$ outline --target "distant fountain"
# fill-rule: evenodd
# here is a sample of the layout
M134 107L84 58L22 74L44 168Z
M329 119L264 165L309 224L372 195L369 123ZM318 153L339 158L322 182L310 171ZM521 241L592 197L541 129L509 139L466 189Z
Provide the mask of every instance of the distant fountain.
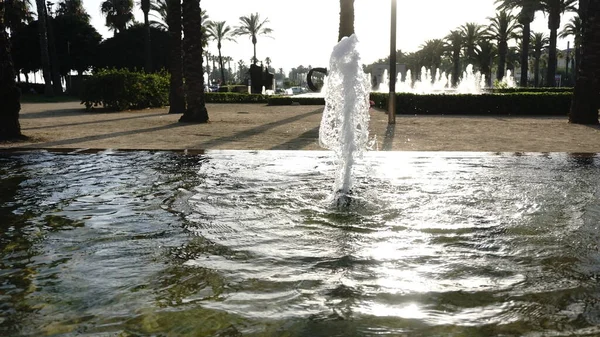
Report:
M396 92L402 92L420 94L480 94L485 87L486 77L479 72L474 72L472 65L468 65L462 75L455 87L452 86L452 76L443 72L438 68L434 75L430 69L422 67L419 78L413 81L411 71L407 69L405 80L401 80L401 76L397 76L396 87ZM389 77L386 69L382 77L381 82L377 87L376 92L389 92ZM505 87L516 87L515 82L509 70L506 75L501 82Z
M338 205L345 205L349 204L352 192L352 169L355 159L359 158L368 145L369 103L370 83L368 75L363 71L357 47L358 39L353 35L342 40L335 46L331 55L325 87L325 106L319 130L319 143L323 147L334 151L338 167L334 185L334 202Z

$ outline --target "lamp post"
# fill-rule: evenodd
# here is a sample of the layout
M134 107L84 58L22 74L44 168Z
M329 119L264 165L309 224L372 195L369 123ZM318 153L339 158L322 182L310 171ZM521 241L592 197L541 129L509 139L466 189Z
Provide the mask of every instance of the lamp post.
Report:
M397 24L396 20L397 16L397 0L391 0L391 10L390 53L389 75L390 77L389 86L388 109L388 124L395 124L396 104L395 88L397 75L396 64L397 60L396 55L396 29Z

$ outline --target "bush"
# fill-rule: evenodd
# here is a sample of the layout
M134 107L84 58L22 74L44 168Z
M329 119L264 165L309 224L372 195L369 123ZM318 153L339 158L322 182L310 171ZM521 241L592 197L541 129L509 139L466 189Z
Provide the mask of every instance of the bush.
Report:
M219 92L228 92L243 93L247 93L248 91L248 87L244 85L228 85L219 87L218 93Z
M290 105L294 104L307 105L324 105L325 101L323 97L305 97L283 96L270 96L268 100L268 105Z
M114 111L121 111L129 109L142 109L152 107L159 107L168 105L169 99L169 75L163 72L159 73L148 74L141 72L132 72L126 69L117 70L113 69L105 70L104 69L97 72L84 81L81 97L81 104L85 104L87 110L100 105Z
M205 93L205 97L206 103L267 103L269 96L265 95L257 94L248 94L238 93L230 92L232 93L224 92L217 92L215 93L211 92L209 93Z
M551 93L562 93L566 92L570 93L574 92L572 87L516 87L514 88L499 88L485 89L484 91L487 93L527 93L525 92L534 93L542 93L546 92Z
M464 95L422 95L403 93L396 94L396 114L427 114L450 115L551 115L566 116L570 107L572 94L568 92L548 92L544 93L520 93L498 94ZM372 93L371 98L377 107L386 109L387 105L388 94L382 93Z

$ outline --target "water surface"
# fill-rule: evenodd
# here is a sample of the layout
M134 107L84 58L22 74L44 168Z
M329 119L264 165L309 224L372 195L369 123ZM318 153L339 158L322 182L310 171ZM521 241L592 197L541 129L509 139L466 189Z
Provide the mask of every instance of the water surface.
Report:
M369 153L357 166L353 203L347 210L330 206L330 196L335 173L330 152L229 151L211 152L201 156L166 153L108 151L95 154L54 154L41 152L0 155L0 335L13 336L453 336L594 336L600 334L599 239L600 158L595 155L448 153Z

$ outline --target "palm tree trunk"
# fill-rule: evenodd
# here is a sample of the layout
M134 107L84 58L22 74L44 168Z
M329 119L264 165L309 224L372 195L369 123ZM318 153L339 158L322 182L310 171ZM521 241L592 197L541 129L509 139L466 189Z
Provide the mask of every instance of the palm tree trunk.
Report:
M256 64L258 60L257 61L256 52L256 47L257 39L255 35L252 36L253 50L253 57L252 64ZM214 69L214 64L213 67Z
M0 111L0 140L15 139L21 137L19 120L20 102L20 91L16 85L15 80L15 73L10 52L10 41L4 25L4 20L0 20L0 97L2 104ZM0 12L0 16L5 13Z
M523 24L522 34L523 34L522 40L521 51L521 70L520 87L528 87L528 58L529 54L530 34L530 24L531 23L527 22Z
M560 9L552 10L552 13L550 13L549 22L550 33L549 46L548 63L546 87L555 87L555 77L557 66L557 41L558 31L560 24Z
M48 50L48 42L46 20L45 15L38 15L38 28L40 37L39 42L40 40L41 57L42 67L45 86L45 90L44 92L46 96L54 96L52 85L50 66L50 58ZM45 13L45 4L44 0L36 0L37 12L40 13Z
M169 56L170 88L169 101L170 103L169 114L182 114L186 109L185 100L183 78L183 66L182 43L182 21L181 5L180 0L168 0L168 4L167 23L169 31L169 37L171 46Z
M57 53L56 46L54 31L54 26L53 19L50 19L46 11L46 19L48 39L48 47L50 55L51 65L51 72L53 88L54 94L62 94L62 83L60 73L60 64ZM46 9L48 7L43 7Z
M453 51L453 62L452 79L451 79L453 88L454 87L456 87L458 83L460 75L460 49L458 49Z
M583 41L581 49L582 53L581 61L578 70L577 82L575 88L569 118L569 123L586 124L598 124L598 110L600 107L600 2L593 0L580 0L580 8L582 20Z
M497 76L496 76L498 81L502 81L503 78L505 73L506 61L506 56L508 49L507 42L502 40L499 44L499 48L498 49L499 55L497 72Z
M535 70L534 79L534 86L537 87L539 86L539 82L540 64L540 56L537 56L536 54L534 61L534 72Z
M145 58L146 56L145 65L145 70L147 73L152 72L152 63L151 40L151 32L149 20L149 11L144 11L144 15L145 35Z
M339 30L338 41L340 41L343 37L347 37L354 34L354 0L340 0L340 17Z
M221 85L225 85L225 76L223 64L223 60L221 52L221 45L219 42L218 47L219 57L219 61L221 76Z
M185 88L187 108L179 121L190 123L207 123L209 119L205 104L204 89L204 81L202 64L201 23L201 19L200 0L183 0L183 27L184 39L183 43L184 49L184 60Z

